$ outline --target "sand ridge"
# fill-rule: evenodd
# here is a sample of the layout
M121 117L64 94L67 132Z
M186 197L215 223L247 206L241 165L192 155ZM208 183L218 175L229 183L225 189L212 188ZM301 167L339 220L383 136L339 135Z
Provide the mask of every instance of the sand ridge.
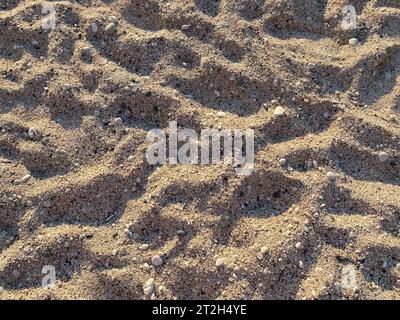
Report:
M400 87L397 80L400 73L400 5L394 0L351 1L358 14L356 30L342 30L342 9L349 2L340 0L145 0L107 0L55 1L7 0L0 3L0 278L0 299L399 299L400 295L400 147ZM145 159L147 131L154 128L166 129L171 120L183 128L234 128L255 130L256 166L253 175L241 177L228 165L199 166L187 165L150 166ZM54 265L58 279L54 289L41 288L42 267ZM54 7L55 29L43 29L43 6ZM347 269L354 271L356 286L349 290L342 281ZM285 110L282 117L273 116L278 106ZM353 37L358 44L348 44Z

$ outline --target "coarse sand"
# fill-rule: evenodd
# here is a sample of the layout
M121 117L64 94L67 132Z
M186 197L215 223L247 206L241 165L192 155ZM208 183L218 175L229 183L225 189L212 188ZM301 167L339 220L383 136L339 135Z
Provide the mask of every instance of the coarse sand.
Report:
M0 299L400 299L400 1L390 0L68 0L62 1L0 0ZM174 120L181 129L230 128L255 130L255 171L249 176L238 176L230 165L150 165L145 159L147 132L153 128L164 129ZM347 29L343 27L343 7L354 5L357 26ZM52 266L57 280L50 289L42 284Z

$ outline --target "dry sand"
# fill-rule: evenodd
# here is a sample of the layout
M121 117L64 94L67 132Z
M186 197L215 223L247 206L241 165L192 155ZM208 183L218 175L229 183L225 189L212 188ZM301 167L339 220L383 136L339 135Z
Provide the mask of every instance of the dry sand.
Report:
M313 0L76 0L64 1L0 0L0 276L0 299L400 299L400 147L400 3L395 0ZM144 156L147 130L166 127L172 119L185 128L254 128L256 137L256 168L252 176L237 176L231 166L148 165ZM346 31L341 27L343 6L353 3L358 15L358 29ZM42 267L48 265L55 266L57 279L55 288L42 288ZM42 8L47 3L55 7L55 29L44 30ZM286 114L277 118L272 113L280 105ZM350 38L358 38L358 44L349 45Z

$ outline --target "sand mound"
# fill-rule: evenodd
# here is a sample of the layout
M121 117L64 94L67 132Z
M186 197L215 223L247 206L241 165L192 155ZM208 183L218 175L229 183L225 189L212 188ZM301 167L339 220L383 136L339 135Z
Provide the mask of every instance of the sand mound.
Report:
M357 29L344 30L342 26L344 0L87 0L53 1L7 0L0 4L0 285L0 298L101 299L376 299L400 299L400 84L400 5L394 0L352 1L358 14ZM239 177L229 165L149 165L145 158L147 130L167 128L170 120L185 128L234 128L255 130L256 150L255 173ZM43 266L54 266L57 280L54 289L42 288ZM283 117L273 117L277 106L284 108Z

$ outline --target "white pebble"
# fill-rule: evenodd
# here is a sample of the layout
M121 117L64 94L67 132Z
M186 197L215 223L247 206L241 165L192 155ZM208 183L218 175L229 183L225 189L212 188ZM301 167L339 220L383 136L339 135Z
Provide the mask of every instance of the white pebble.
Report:
M358 39L356 38L352 38L350 39L349 40L349 45L356 46L358 43Z
M118 126L122 125L123 122L121 118L118 117L114 119L114 123L117 127Z
M34 139L36 138L36 130L34 128L30 128L28 131L28 137L33 140Z
M264 255L268 252L268 248L264 246L262 247L261 247L260 251L262 255Z
M105 31L109 34L111 34L115 32L116 31L116 27L115 23L111 23L113 22L110 23L106 26Z
M273 114L275 115L273 116L283 116L285 113L285 109L281 106L277 106L279 107L276 107Z
M285 160L287 159L283 158L279 160L280 165L283 166L285 165L287 161Z
M184 30L188 30L190 27L190 25L186 24L185 24L181 26L181 29Z
M301 249L302 245L301 242L297 242L295 245L296 250L297 249Z
M31 179L31 175L29 174L26 175L22 178L21 178L20 182L22 183L26 183L27 182Z
M146 296L150 296L153 292L155 287L155 282L154 278L149 278L145 283L143 287L143 291Z
M116 16L112 16L108 19L113 23L117 23L118 19Z
M221 267L225 266L225 260L222 258L218 258L216 261L215 265L217 266L215 267Z

